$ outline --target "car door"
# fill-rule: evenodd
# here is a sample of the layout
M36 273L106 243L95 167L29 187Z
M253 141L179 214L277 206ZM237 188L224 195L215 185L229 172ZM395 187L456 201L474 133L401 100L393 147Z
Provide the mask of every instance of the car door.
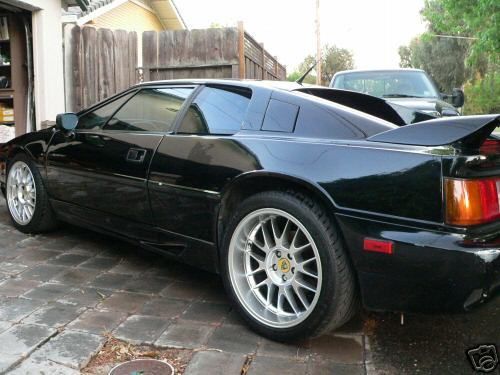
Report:
M193 90L193 86L165 86L161 87L146 87L131 91L80 115L77 128L73 134L58 132L54 137L49 148L47 158L47 176L52 199L69 205L80 216L88 216L89 221L96 217L95 212L100 212L99 219L124 231L129 231L119 219L148 224L152 221L147 189L146 179L151 159L163 136L172 130L178 113L186 99Z
M227 86L206 86L199 90L187 109L176 133L164 137L152 162L149 181L150 196L154 223L165 235L165 241L176 246L166 250L179 251L185 250L183 260L189 263L195 260L204 259L208 264L195 264L210 269L212 260L207 250L201 258L197 254L214 244L217 210L220 200L220 193L227 182L245 170L253 170L258 168L258 163L255 158L240 142L236 141L232 135L240 130L249 105L252 93L249 88Z

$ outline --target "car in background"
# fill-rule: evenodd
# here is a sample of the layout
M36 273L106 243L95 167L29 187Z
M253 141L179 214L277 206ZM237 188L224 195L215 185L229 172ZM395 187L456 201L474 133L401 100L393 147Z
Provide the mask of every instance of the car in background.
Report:
M455 116L460 115L458 108L462 107L464 103L464 95L462 90L458 89L454 89L452 95L440 93L439 89L431 78L425 71L418 69L392 69L390 70L354 70L342 71L335 74L330 84L331 88L355 91L385 99L391 103L422 112L435 117L450 116ZM445 99L451 99L451 104L445 101Z

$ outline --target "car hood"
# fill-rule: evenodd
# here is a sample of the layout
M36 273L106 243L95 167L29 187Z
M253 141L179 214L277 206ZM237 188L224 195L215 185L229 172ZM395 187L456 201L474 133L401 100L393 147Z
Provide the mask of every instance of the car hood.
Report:
M457 109L450 104L440 99L436 98L383 98L387 101L407 108L412 109L426 113L434 116L439 117L443 116L443 110L447 110L444 116L456 115L460 115Z

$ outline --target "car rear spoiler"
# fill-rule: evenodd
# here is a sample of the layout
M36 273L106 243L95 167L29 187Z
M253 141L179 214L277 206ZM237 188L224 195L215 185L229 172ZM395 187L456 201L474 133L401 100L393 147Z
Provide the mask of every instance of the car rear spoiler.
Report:
M494 114L495 115L465 116L431 120L409 125L383 132L367 138L368 141L420 146L437 146L452 145L459 149L478 149L484 142L500 124L500 115Z
M413 109L389 102L384 99L366 94L353 91L329 88L306 87L294 90L302 92L334 102L357 110L387 121L399 126L403 126L428 120L434 119L437 117L432 115Z

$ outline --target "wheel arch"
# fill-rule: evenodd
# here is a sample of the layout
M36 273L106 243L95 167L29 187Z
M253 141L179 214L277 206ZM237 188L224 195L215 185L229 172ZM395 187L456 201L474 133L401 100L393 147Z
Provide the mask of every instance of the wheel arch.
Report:
M36 162L36 159L30 151L25 147L21 145L15 145L9 150L8 150L6 162L7 166L8 168L8 166L12 160L13 159L20 154L22 154L31 159L32 161Z
M5 159L0 159L0 164L4 163L4 167L0 167L0 189L1 193L5 196L5 192L9 167L14 159L19 155L23 155L36 164L40 169L40 165L38 161L35 156L31 153L29 149L23 145L15 144L8 148L5 154ZM45 185L44 174L42 172L42 180Z
M218 270L222 272L223 278L227 271L227 262L222 258L228 249L221 246L227 246L230 237L223 238L229 224L232 229L235 224L231 218L231 214L243 200L248 198L253 195L270 191L278 191L288 193L293 197L297 197L300 201L309 202L305 207L315 207L317 213L318 206L323 210L333 225L339 241L344 244L343 249L344 258L349 266L345 268L352 270L352 286L358 302L361 298L359 276L351 255L349 247L345 242L345 238L335 214L338 210L333 198L318 184L299 177L266 171L245 173L234 180L221 192L221 202L218 215L217 226L218 256ZM325 216L321 215L324 221ZM304 199L304 194L307 198Z
M254 194L266 191L279 190L285 191L291 189L301 192L308 195L322 205L332 220L336 221L334 215L336 208L333 198L319 185L313 182L296 176L284 174L279 172L261 171L256 171L243 174L238 177L228 186L223 190L220 207L217 219L217 242L220 246L229 214L242 200Z

